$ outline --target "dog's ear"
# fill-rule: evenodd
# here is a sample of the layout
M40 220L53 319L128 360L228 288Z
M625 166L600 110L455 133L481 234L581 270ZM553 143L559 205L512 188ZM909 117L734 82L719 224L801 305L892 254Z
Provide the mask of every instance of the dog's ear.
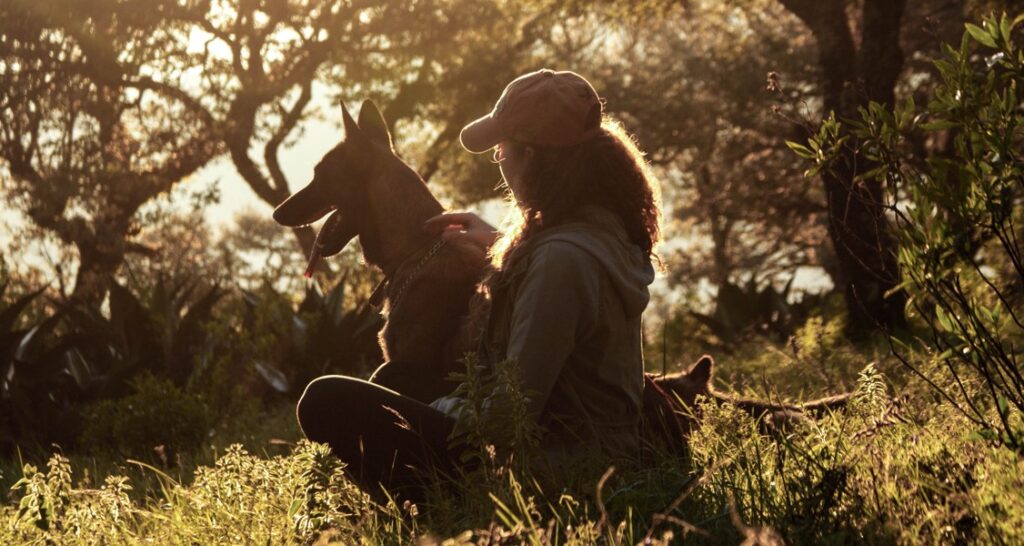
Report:
M703 355L690 369L687 373L687 377L693 381L703 384L710 383L713 374L714 362L711 356L707 355Z
M345 132L345 138L346 142L357 142L362 141L365 137L360 128L352 117L351 117L343 102L341 106L342 110L343 125Z
M391 136L386 123L379 109L372 100L366 100L362 104L358 120L359 127L368 138L391 149L392 145Z

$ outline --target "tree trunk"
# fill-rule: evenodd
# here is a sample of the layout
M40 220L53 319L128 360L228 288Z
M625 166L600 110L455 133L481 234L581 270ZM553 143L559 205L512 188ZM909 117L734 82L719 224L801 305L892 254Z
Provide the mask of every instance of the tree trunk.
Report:
M905 326L905 294L896 289L901 279L896 257L897 244L885 213L885 193L880 181L855 179L857 175L870 169L870 165L855 153L856 144L852 142L843 151L835 169L822 175L829 212L829 234L839 262L839 281L849 314L848 333L856 337L879 328L888 330ZM854 38L843 2L822 2L818 0L780 0L785 7L799 17L810 29L818 44L824 108L840 117L852 118L857 116L857 109L872 101L892 106L896 81L903 67L903 55L899 44L900 26L906 0L864 0L861 15L859 49Z

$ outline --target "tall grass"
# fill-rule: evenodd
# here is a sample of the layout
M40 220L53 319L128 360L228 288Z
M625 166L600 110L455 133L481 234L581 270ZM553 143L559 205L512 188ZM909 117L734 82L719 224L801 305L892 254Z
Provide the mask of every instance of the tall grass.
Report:
M148 465L144 474L153 482L144 496L132 491L135 480L114 473L100 480L77 478L65 456L54 455L45 468L24 465L20 478L0 512L0 543L312 544L635 544L639 543L734 544L742 543L851 544L1021 543L1024 526L1024 462L1011 450L972 435L973 423L936 396L930 386L912 376L890 379L869 365L858 374L856 395L847 410L813 421L796 422L789 430L764 436L749 415L730 406L704 403L701 423L692 434L687 455L655 454L644 464L610 469L592 460L544 471L522 465L498 464L436 484L420 506L398 501L375 503L345 478L342 466L324 447L303 442L280 455L254 455L238 445L225 450L213 463L199 466L191 477L172 477L172 471ZM789 363L780 373L805 374L803 366ZM936 365L928 353L914 356L921 366ZM752 360L721 363L741 368L759 365ZM845 346L843 354L856 355L859 347Z

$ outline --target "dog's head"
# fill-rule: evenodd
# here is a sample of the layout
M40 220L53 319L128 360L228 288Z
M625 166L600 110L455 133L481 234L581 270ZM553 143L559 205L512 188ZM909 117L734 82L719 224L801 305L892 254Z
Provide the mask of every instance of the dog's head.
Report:
M659 384L667 391L669 395L675 398L685 406L691 408L695 407L695 401L698 396L710 396L712 389L711 385L714 371L714 362L711 356L705 354L689 370L666 376Z
M393 152L390 132L379 110L372 101L366 100L361 107L357 123L342 104L342 112L345 135L343 140L326 154L315 167L313 179L303 188L292 195L275 209L273 217L279 224L290 227L307 226L333 211L318 235L310 265L311 269L318 258L330 256L339 252L355 237L362 234L366 220L367 187L382 170L391 167L393 162L400 161Z

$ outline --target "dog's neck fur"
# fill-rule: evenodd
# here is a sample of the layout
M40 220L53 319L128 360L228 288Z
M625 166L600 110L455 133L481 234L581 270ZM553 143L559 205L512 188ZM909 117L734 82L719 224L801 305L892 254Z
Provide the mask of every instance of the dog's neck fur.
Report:
M366 260L384 271L390 277L400 265L419 249L427 246L434 236L426 232L423 227L426 220L442 212L443 208L430 192L420 177L400 160L396 165L390 166L368 190L376 194L366 200L369 210L364 211L366 220L360 231L360 240Z

